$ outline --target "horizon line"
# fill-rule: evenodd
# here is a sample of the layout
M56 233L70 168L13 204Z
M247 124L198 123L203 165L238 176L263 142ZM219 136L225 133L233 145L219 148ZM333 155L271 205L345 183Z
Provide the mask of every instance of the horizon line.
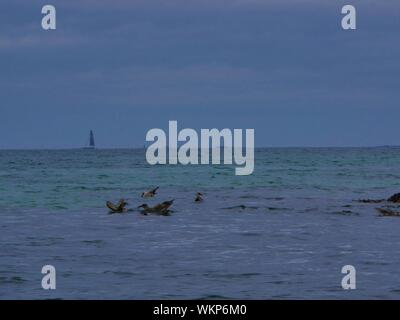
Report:
M257 146L253 149L276 149L281 148L281 149L285 148L289 149L298 148L308 149L319 148L385 148L383 147L390 148L400 148L400 145L375 145L367 146L363 145L357 146L348 146ZM53 148L49 147L35 148L27 147L29 148L0 148L0 151L56 151L79 150L88 150L82 147L57 147ZM142 150L148 148L142 147L96 147L90 151L97 150ZM222 145L221 148L225 148Z

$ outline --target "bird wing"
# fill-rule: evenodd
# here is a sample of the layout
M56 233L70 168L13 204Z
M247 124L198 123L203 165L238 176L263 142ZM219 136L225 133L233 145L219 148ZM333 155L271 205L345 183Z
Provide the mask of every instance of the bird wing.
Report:
M115 205L110 201L108 201L107 200L106 205L111 211L115 212L119 211L119 207Z

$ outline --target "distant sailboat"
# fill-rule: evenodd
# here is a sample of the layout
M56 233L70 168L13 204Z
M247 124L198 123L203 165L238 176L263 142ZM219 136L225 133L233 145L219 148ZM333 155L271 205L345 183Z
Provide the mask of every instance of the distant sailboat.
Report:
M90 130L89 145L85 146L84 149L93 149L95 148L95 144L94 135L92 130Z

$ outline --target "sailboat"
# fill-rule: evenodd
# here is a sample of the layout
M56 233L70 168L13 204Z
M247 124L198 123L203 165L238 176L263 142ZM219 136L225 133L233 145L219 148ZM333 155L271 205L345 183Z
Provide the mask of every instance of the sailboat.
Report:
M84 149L95 149L95 144L93 131L91 130L90 129L89 144L90 145L85 146Z

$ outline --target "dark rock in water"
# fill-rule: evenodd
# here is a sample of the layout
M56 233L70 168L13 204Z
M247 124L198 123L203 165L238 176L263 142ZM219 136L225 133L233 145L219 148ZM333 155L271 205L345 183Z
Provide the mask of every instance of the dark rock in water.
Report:
M396 211L386 208L376 208L377 211L380 212L380 216L393 216L400 217L400 212Z
M393 195L386 201L397 203L400 203L400 193L397 193Z
M339 211L331 212L334 214L340 215L351 216L359 216L359 213L351 211L352 210L343 210Z
M386 200L384 199L362 199L356 200L357 202L364 203L379 203L387 201L390 202L396 203L400 203L400 193L396 193Z
M357 201L357 202L364 203L380 203L386 200L382 199L360 199L358 200Z
M248 206L241 204L243 205L239 205L230 207L227 207L221 208L225 210L239 209L243 210L248 209L258 209L258 207L254 206Z

